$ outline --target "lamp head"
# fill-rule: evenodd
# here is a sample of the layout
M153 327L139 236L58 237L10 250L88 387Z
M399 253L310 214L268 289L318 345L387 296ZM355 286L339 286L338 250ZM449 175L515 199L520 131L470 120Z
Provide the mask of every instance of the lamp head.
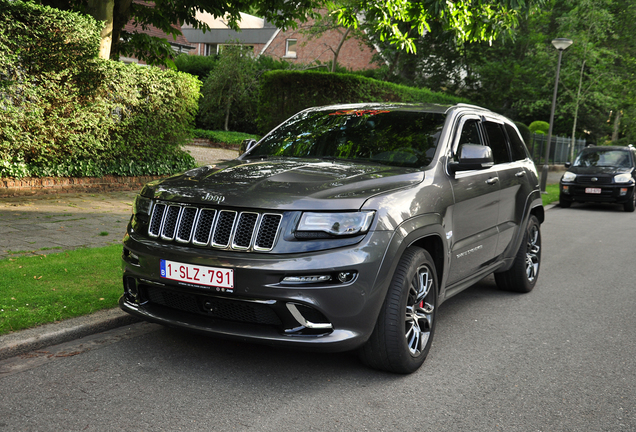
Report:
M551 41L553 45L557 50L562 51L568 48L573 42L571 39L563 38L557 38Z

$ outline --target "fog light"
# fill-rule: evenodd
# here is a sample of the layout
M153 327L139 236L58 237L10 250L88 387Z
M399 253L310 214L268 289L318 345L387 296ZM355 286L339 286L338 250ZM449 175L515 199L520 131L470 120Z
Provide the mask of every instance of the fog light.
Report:
M337 277L338 279L341 283L345 283L349 282L353 280L357 274L356 272L340 272Z
M621 188L620 191L620 196L625 196L627 193L628 189L626 188Z
M131 277L126 277L124 281L124 288L125 294L128 300L134 302L138 302L139 298L139 291L137 286L136 279Z
M562 191L565 193L569 193L569 186L563 185L562 187Z

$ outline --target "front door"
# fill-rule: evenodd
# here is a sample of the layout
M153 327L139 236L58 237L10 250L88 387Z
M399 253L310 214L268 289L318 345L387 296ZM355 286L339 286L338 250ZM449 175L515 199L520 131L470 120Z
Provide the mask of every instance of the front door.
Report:
M449 274L448 285L453 284L476 272L495 258L498 234L497 226L500 202L500 185L496 168L492 167L488 169L457 172L454 177L450 176L455 202L446 217L452 217L452 232L447 234L451 241L451 266ZM461 145L467 143L484 145L485 141L479 126L481 120L475 116L464 116L460 122L453 146L453 155Z

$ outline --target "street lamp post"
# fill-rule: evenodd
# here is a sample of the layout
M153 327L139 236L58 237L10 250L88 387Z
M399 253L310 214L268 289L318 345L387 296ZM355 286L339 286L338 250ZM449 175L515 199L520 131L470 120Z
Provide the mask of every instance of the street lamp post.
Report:
M547 179L549 170L549 159L554 117L558 86L562 55L563 51L569 47L573 42L572 40L565 38L557 38L552 41L553 46L559 51L558 62L553 97L550 118L544 163L541 178L541 192L544 193L546 192Z

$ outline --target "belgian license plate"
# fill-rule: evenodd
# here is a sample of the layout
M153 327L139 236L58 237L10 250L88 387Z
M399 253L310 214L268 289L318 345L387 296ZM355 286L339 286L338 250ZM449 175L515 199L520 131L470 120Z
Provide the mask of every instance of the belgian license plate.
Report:
M602 190L601 188L586 188L585 191L585 193L592 194L601 194Z
M233 269L221 268L194 265L164 260L160 260L160 274L162 278L189 283L215 287L224 288L232 290L234 285L233 276Z

